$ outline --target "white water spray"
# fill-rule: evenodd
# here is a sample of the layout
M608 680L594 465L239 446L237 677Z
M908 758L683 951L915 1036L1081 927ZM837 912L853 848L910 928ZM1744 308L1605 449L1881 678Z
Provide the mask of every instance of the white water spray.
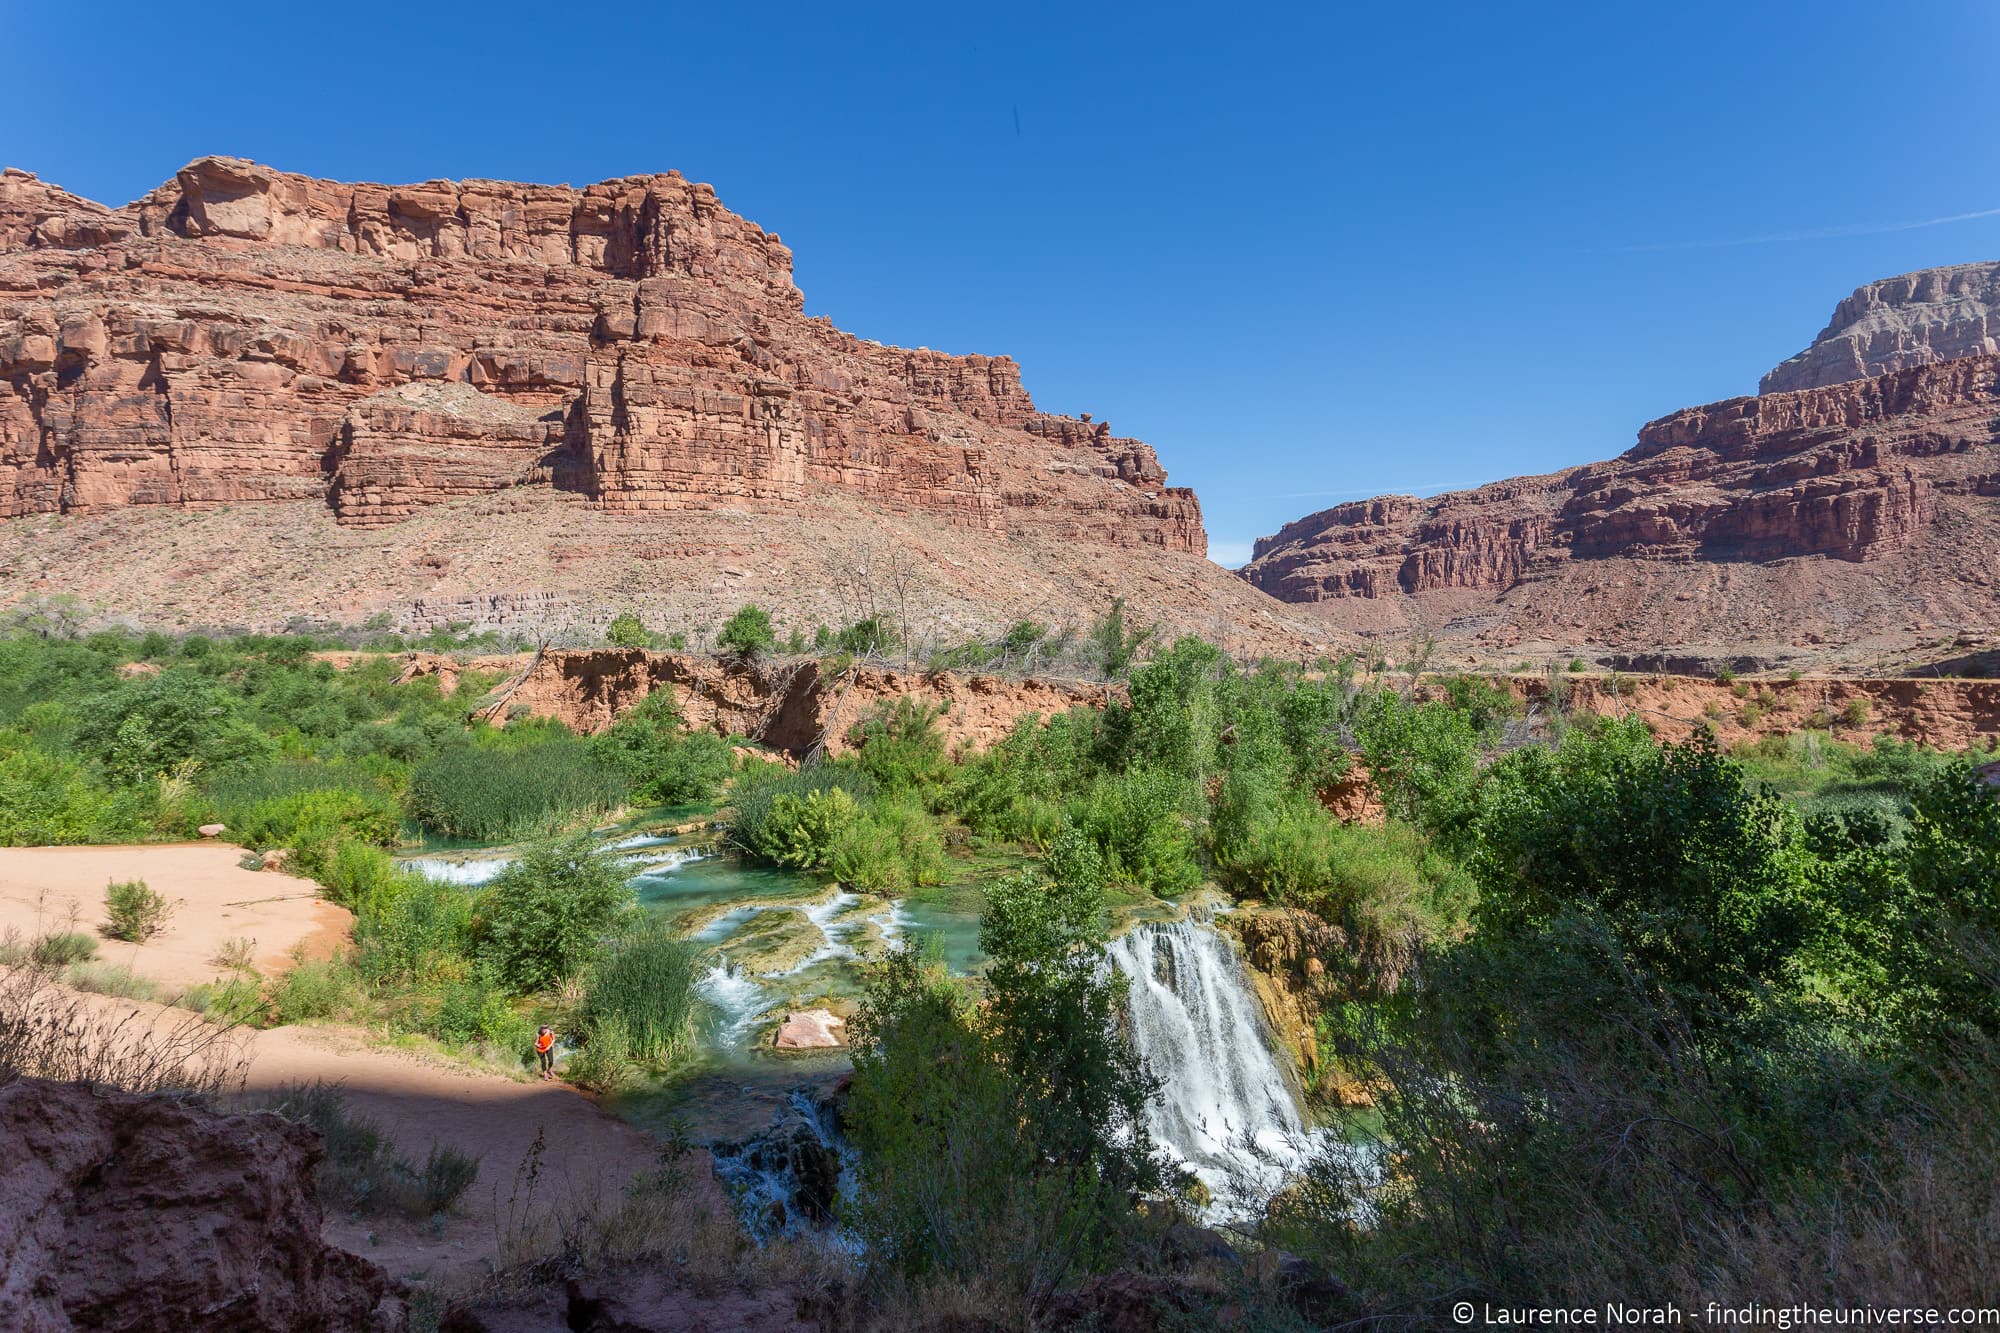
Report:
M1189 921L1143 926L1113 940L1107 950L1111 964L1130 981L1128 1001L1134 1045L1164 1086L1148 1110L1148 1127L1157 1143L1171 1151L1208 1187L1219 1208L1253 1206L1278 1187L1287 1169L1296 1165L1314 1137L1306 1127L1230 941L1215 929Z

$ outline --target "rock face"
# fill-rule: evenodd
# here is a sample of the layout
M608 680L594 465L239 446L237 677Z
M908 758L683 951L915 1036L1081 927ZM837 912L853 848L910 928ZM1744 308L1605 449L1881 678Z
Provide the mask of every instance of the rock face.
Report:
M405 1328L404 1308L380 1268L321 1241L322 1216L312 1175L322 1148L314 1131L271 1115L222 1115L173 1100L23 1078L0 1088L0 1237L0 1325L10 1329L178 1330L200 1328L340 1333Z
M1206 543L1193 493L1170 486L1151 449L1095 423L1038 413L1012 359L905 350L862 341L804 314L786 246L674 172L575 188L478 181L391 186L312 180L236 159L203 158L139 201L113 211L9 170L0 189L0 516L319 499L348 527L389 525L439 501L516 487L560 488L619 514L669 510L724 498L786 503L829 489L994 533L1033 525L1072 541L1201 553Z
M1501 648L1532 640L1631 647L1704 642L1852 645L1866 635L1990 623L1995 618L1996 538L2000 538L2000 356L1982 355L1911 367L1827 387L1736 399L1675 413L1642 428L1637 446L1611 461L1555 475L1514 479L1426 499L1387 497L1321 510L1258 542L1242 577L1287 602L1327 604L1351 624L1437 628Z
M1905 368L1968 357L2000 354L2000 261L1922 270L1864 285L1838 305L1829 324L1806 350L1786 360L1762 378L1761 394L1789 392L1873 377Z
M1004 738L1021 719L1031 714L1046 718L1078 706L1102 707L1111 695L1111 686L1029 678L1020 679L856 665L837 675L824 675L818 659L774 659L747 666L727 666L712 658L629 649L542 652L524 664L480 711L498 723L516 712L561 720L573 730L594 735L657 689L671 689L680 712L690 725L751 738L774 750L801 755L820 745L834 755L849 749L848 732L882 703L906 697L939 710L935 726L948 745L983 749ZM429 655L415 655L405 675L432 674Z

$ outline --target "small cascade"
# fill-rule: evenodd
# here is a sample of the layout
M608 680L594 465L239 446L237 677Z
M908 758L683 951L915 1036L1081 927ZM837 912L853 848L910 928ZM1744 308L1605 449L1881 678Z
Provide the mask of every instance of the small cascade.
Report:
M1212 927L1190 921L1143 926L1113 940L1107 950L1111 965L1129 979L1129 1011L1134 1045L1163 1084L1148 1113L1148 1126L1156 1142L1174 1154L1208 1187L1219 1209L1256 1203L1278 1187L1287 1168L1297 1163L1313 1137L1303 1122L1292 1087L1266 1033L1263 1017L1230 940Z
M713 966L699 984L700 991L716 1011L715 1038L718 1046L731 1050L741 1050L758 1016L772 1004L771 997L757 981L732 968L724 961Z
M515 860L512 856L476 858L420 857L402 859L397 862L398 867L443 883L472 887L483 885L497 876Z
M840 1249L854 1250L857 1242L836 1225L837 1203L854 1192L856 1155L842 1131L840 1106L836 1101L803 1088L794 1090L767 1130L741 1142L710 1145L716 1174L730 1191L745 1226L760 1244L779 1237L813 1236Z

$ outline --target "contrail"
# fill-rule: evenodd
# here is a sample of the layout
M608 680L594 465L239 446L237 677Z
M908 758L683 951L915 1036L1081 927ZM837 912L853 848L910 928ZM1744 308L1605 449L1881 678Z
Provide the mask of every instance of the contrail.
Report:
M1896 233L2000 216L2000 207L1913 221L1881 224L1853 224L1729 239L1697 240L1638 244L1611 248L1608 253L1629 253L1724 248Z

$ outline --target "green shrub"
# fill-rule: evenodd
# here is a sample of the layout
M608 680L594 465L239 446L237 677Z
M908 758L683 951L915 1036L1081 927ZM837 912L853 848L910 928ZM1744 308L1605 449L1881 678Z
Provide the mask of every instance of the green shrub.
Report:
M686 730L671 689L654 690L592 742L601 758L624 772L635 799L658 804L675 805L713 800L732 771L734 756L729 743L711 733Z
M46 967L61 967L91 959L97 952L97 941L90 935L78 932L43 935L34 940L28 951L28 957L36 965Z
M420 986L467 979L471 971L473 898L464 888L413 875L399 874L358 904L355 932L357 969L377 982Z
M401 819L392 797L386 791L334 787L306 790L265 799L239 811L229 823L230 830L247 845L261 850L290 849L286 868L293 873L327 883L342 848L350 843L389 846L398 840ZM340 873L350 877L358 872L363 852L348 852L349 861Z
M411 818L445 836L475 841L501 841L539 827L606 814L624 802L630 789L624 771L603 760L587 740L563 736L513 748L509 742L452 747L428 759L412 771L405 799Z
M25 745L10 745L7 732L0 732L0 845L18 846L117 841L143 836L147 831L142 808L130 800L121 800L92 784L79 761Z
M734 794L728 836L732 843L750 855L782 864L793 863L781 859L800 841L798 826L805 816L807 797L821 796L814 814L823 821L842 809L858 811L859 804L874 795L874 782L856 766L843 763L825 763L793 773L777 765L753 766L740 777ZM834 842L831 835L822 842L808 844L813 850L830 854ZM827 795L837 789L845 795L844 805Z
M1114 878L1164 896L1176 896L1199 886L1202 877L1195 838L1186 811L1198 796L1183 779L1157 769L1133 769L1118 775L1101 777L1063 807L1065 822L1085 834L1101 851L1108 873Z
M614 617L607 629L607 639L613 646L623 648L643 648L649 642L650 636L638 616L628 612Z
M1413 929L1425 936L1443 935L1462 922L1472 896L1469 880L1450 860L1432 849L1419 831L1397 821L1378 828L1338 823L1308 792L1280 789L1257 774L1231 774L1217 803L1214 826L1216 861L1232 880L1279 903L1304 907L1330 922L1377 942L1399 940Z
M745 604L724 623L717 636L718 646L747 660L753 660L768 653L776 645L776 636L768 613L754 604Z
M488 884L478 899L474 934L477 956L492 968L495 977L517 995L548 989L578 974L635 904L635 894L618 859L602 850L587 833L532 843Z
M858 620L823 639L816 635L814 647L824 650L829 647L840 653L858 657L884 656L894 651L902 643L902 636L895 624L888 618L878 615Z
M143 880L109 883L105 898L107 918L104 930L109 937L141 944L160 932L174 911L174 905L161 894L150 889Z
M357 975L345 959L299 961L269 986L269 1000L272 1022L279 1026L342 1016L357 999Z
M858 816L840 830L824 864L844 882L861 889L901 896L947 882L948 867L940 822L908 797L877 796L861 807Z
M849 730L848 741L858 747L857 764L883 792L913 791L928 797L949 783L953 769L936 723L940 708L900 695L893 702L879 703L872 714Z
M64 969L61 979L73 989L127 999L151 1001L157 998L159 987L151 979L137 975L129 964L116 965L99 960L78 962Z
M638 1072L626 1053L634 1041L623 1018L618 1012L601 1014L594 1022L587 1039L565 1063L563 1073L567 1079L585 1090L600 1094L614 1093L630 1083Z
M200 984L183 993L176 1002L182 1007L225 1024L250 1023L262 1015L265 1007L261 987L250 977L239 975L217 982Z
M1569 662L1566 669L1571 673L1580 673L1586 670L1586 664L1582 658L1578 657L1573 657Z
M524 1054L531 1043L534 1025L528 1018L515 1010L503 990L475 979L445 986L425 1021L425 1029L445 1043L461 1045L482 1041L505 1050Z
M711 963L707 949L673 932L663 921L650 920L623 937L592 965L586 981L584 1011L590 1030L590 1045L617 1046L625 1058L656 1067L667 1065L692 1051L696 1017L701 1005L699 986Z
M1849 700L1842 710L1841 718L1849 727L1860 727L1866 725L1871 715L1871 707L1868 700L1858 697Z
M325 1149L316 1172L319 1197L333 1207L358 1213L397 1213L420 1220L450 1211L476 1178L480 1159L434 1143L420 1169L398 1156L376 1122L349 1110L340 1086L317 1082L294 1085L263 1103L263 1108L318 1130Z
M1478 918L1482 932L1537 927L1565 911L1601 915L1633 965L1702 1020L1734 1018L1748 1011L1765 989L1787 979L1815 924L1796 844L1800 823L1781 798L1747 784L1742 767L1719 753L1712 740L1700 735L1684 745L1660 747L1636 718L1571 732L1558 749L1517 750L1490 769L1472 866L1480 887Z
M155 675L135 678L81 704L75 743L80 752L99 761L115 780L126 783L146 781L190 762L211 773L253 764L271 753L273 743L241 717L238 700L218 684L188 668L170 668Z
M1355 713L1354 724L1373 781L1390 813L1435 834L1449 847L1461 846L1477 810L1479 738L1469 714L1443 702L1416 704L1386 689L1364 697Z

